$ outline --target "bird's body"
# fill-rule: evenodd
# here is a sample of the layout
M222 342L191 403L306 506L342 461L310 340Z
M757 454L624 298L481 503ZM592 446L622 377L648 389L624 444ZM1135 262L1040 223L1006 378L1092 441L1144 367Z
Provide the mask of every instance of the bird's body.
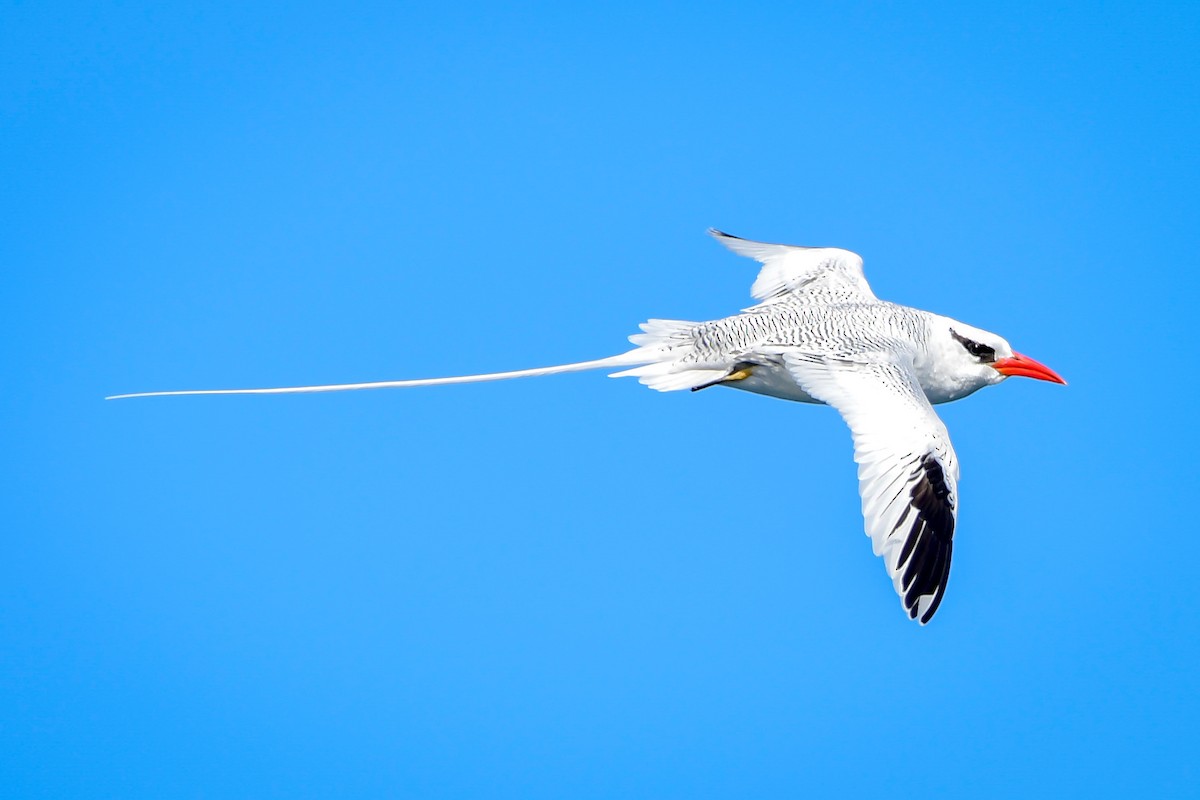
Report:
M940 315L876 299L863 275L861 258L849 251L832 248L807 248L750 241L714 231L713 235L734 252L763 262L751 294L761 302L738 314L706 322L650 320L630 339L636 348L613 357L559 366L461 377L281 388L158 392L116 397L201 394L264 394L439 385L535 376L594 369L618 369L613 377L632 376L659 391L698 390L721 385L793 401L830 404L840 412L853 433L866 528L876 554L881 555L909 617L928 623L941 602L948 578L957 509L958 464L947 431L930 404L953 401L1014 374L1065 383L1047 367L1017 353L1000 337Z
M988 384L978 380L965 380L938 369L938 360L931 357L929 346L931 326L945 319L921 310L882 301L810 304L786 297L777 302L757 305L739 314L679 329L677 349L681 354L671 362L674 369L694 365L695 369L724 372L740 365L750 373L742 379L718 381L730 387L799 402L818 403L790 374L781 356L792 351L833 358L844 358L871 351L906 350L913 357L913 368L924 393L933 405L959 399Z

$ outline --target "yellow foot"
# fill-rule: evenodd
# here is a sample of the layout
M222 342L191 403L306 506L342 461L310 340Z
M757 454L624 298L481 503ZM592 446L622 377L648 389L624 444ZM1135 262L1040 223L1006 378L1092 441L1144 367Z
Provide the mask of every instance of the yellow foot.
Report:
M719 379L703 385L691 388L693 392L719 384L738 381L751 377L753 366L747 366L736 370Z
M729 374L729 375L719 382L732 382L742 380L749 377L752 373L751 368L743 368Z

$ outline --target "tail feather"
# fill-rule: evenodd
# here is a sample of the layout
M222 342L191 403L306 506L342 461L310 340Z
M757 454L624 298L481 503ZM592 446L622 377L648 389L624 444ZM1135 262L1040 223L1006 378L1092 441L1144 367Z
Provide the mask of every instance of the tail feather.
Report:
M650 320L640 326L643 332L628 337L637 347L624 353L601 359L540 368L472 375L439 378L285 387L164 391L132 393L109 396L107 400L161 396L273 394L312 393L391 388L402 388L482 382L600 369L632 368L613 373L612 377L637 376L643 384L662 391L691 388L718 378L726 370L698 369L691 365L681 369L679 358L691 350L692 332L698 323L672 320Z
M201 395L261 394L313 393L391 388L402 388L493 381L607 368L624 367L643 362L630 358L637 350L607 358L548 367L473 375L423 379L287 387L166 391L146 392L114 395L104 398L109 400L139 397Z
M691 343L692 332L699 323L679 320L651 319L639 325L643 333L630 335L629 342L644 348L656 348L677 346Z
M642 384L659 391L673 391L698 388L720 380L729 374L728 367L706 367L683 361L681 357L693 351L695 328L702 323L678 320L652 319L639 325L643 333L631 335L628 340L639 347L635 352L645 353L647 357L634 368L614 373L609 377L637 377Z
M718 382L730 374L730 370L724 367L718 368L700 368L680 369L677 364L670 362L656 362L611 374L610 377L638 377L640 383L658 391L674 391L698 388Z

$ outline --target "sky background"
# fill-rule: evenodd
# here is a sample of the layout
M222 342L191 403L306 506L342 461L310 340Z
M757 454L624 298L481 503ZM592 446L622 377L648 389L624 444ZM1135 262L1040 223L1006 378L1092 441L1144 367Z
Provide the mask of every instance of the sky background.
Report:
M1198 791L1200 592L1196 592L1196 281L1200 236L1200 8L1195 4L836 4L385 4L360 6L5 3L0 10L0 427L0 796L25 797L438 797L1181 796ZM594 372L510 383L329 395L102 401L116 392L398 379L530 367L612 355L646 317L713 319L747 306L756 265L726 253L702 233L710 224L746 237L857 250L878 295L994 330L1071 381L1065 387L1017 379L941 409L963 466L953 577L938 616L924 629L908 621L862 529L849 434L833 411L723 390L663 395Z

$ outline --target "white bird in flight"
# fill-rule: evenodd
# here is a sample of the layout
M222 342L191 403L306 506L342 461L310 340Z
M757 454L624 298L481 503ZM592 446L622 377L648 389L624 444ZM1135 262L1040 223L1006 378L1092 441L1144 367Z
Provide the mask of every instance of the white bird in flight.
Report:
M750 293L759 303L729 317L705 322L652 319L640 326L643 332L629 337L636 348L612 357L549 367L457 377L295 387L152 392L111 396L107 399L179 395L303 393L467 383L620 367L611 377L632 376L659 392L725 386L794 401L827 404L836 408L852 431L866 533L881 558L909 617L927 624L942 602L949 574L958 502L959 465L947 431L931 405L956 400L1015 375L1064 384L1064 380L1047 366L1014 351L1003 337L940 315L876 299L864 276L862 258L851 251L756 242L710 229L710 234L733 252L763 264Z

